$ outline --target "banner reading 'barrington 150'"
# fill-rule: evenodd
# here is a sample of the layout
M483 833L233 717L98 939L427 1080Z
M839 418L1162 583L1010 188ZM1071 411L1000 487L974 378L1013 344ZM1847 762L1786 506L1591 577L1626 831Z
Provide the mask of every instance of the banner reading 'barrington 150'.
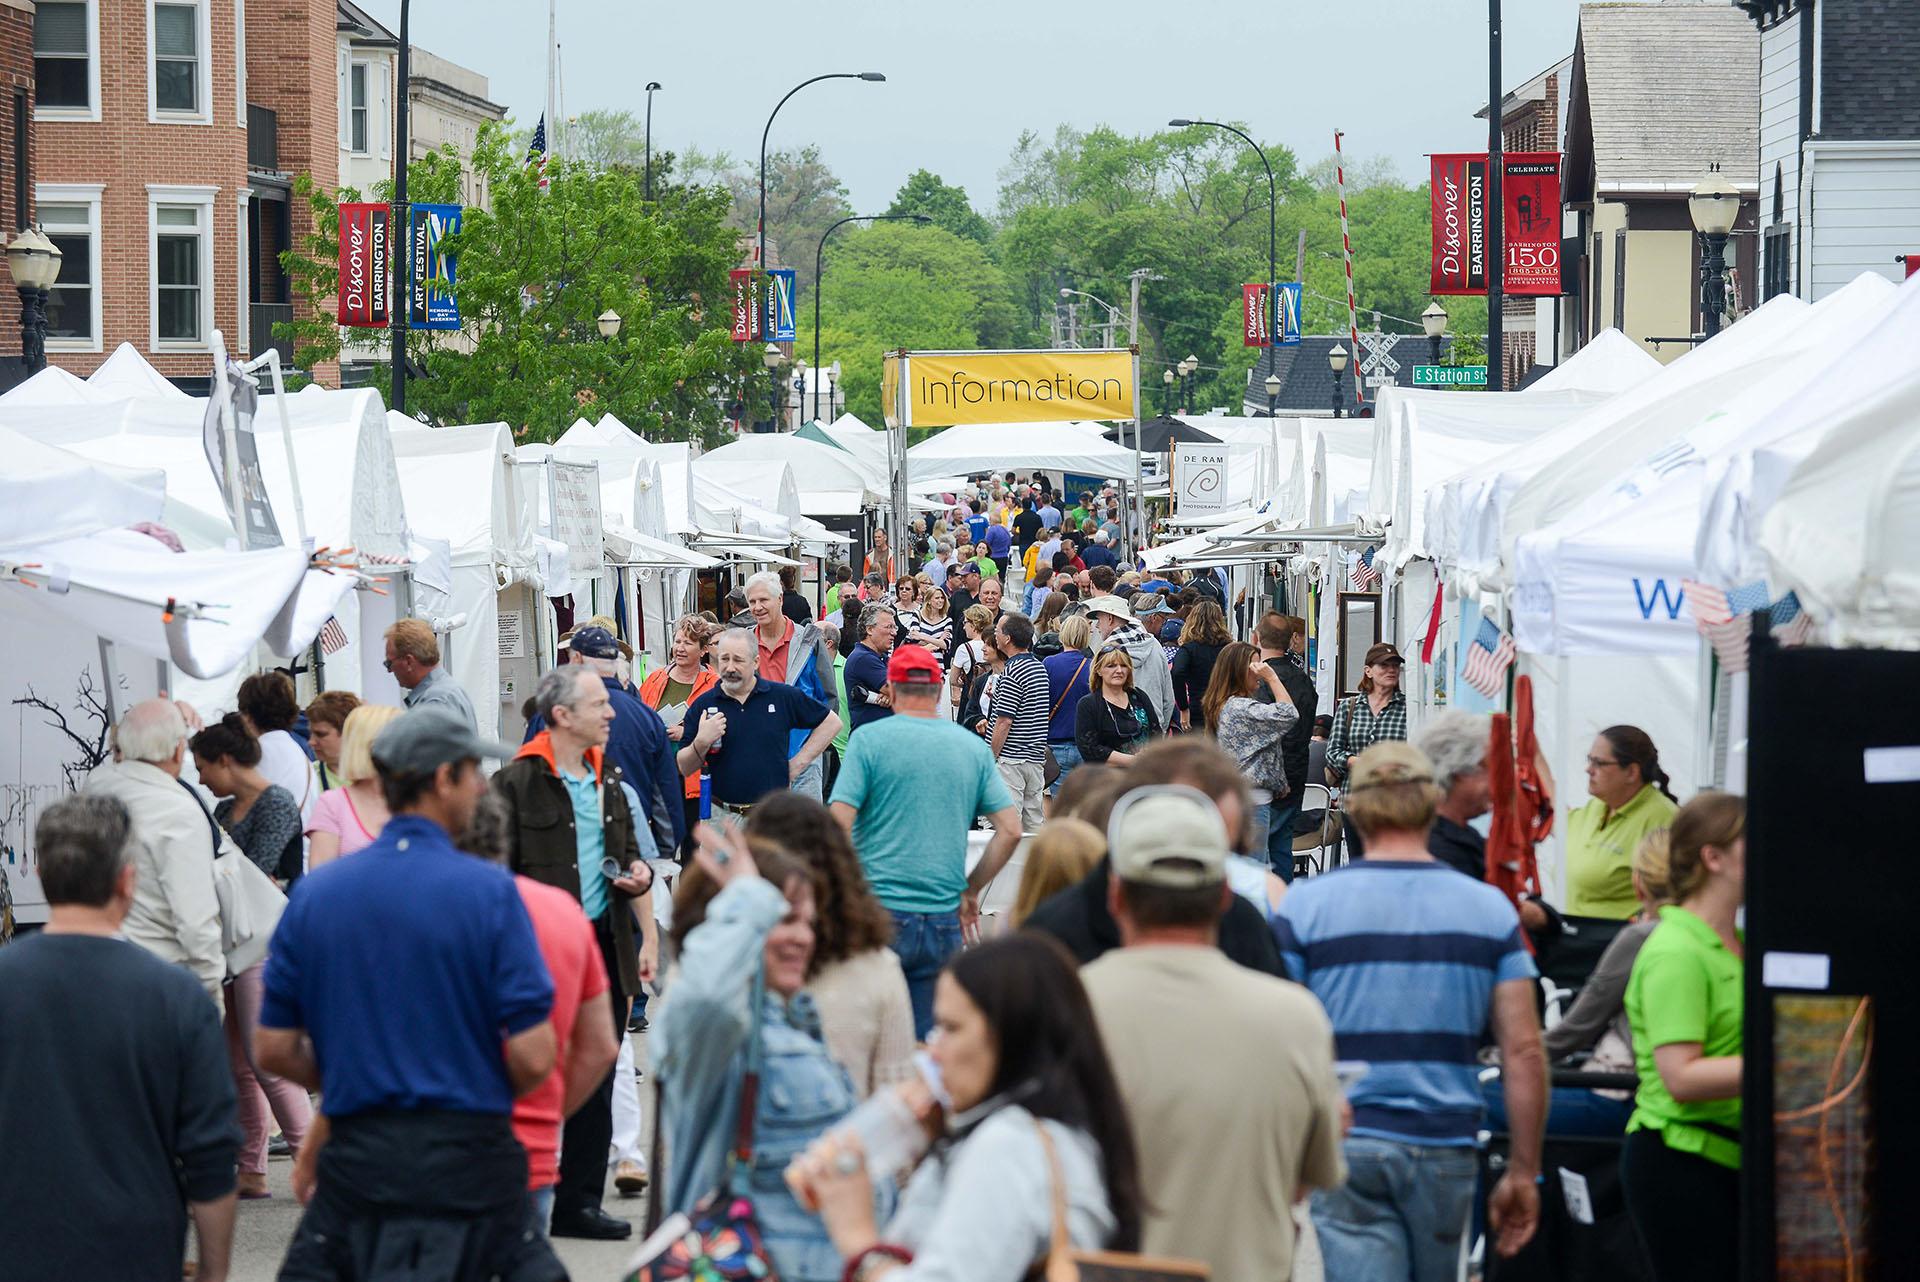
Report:
M1504 261L1503 287L1505 294L1519 296L1555 296L1562 293L1560 267L1561 194L1559 153L1504 153L1502 191L1504 252L1494 251L1495 259ZM1431 156L1432 230L1432 266L1429 292L1436 295L1485 295L1490 271L1487 210L1488 159L1485 153Z
M1128 350L1042 351L909 354L906 359L906 425L920 427L1019 422L1133 419L1135 412L1134 357ZM896 368L885 385L898 388L899 373ZM895 401L885 406L890 418L896 416Z

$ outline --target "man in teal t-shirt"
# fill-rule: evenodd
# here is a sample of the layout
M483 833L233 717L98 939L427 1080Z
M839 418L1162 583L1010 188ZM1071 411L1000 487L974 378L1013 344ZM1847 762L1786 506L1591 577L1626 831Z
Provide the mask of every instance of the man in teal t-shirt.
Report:
M1008 860L1021 835L1018 811L982 738L940 716L939 701L944 685L940 664L926 648L907 644L894 649L887 671L895 715L864 726L859 740L849 740L831 796L832 811L849 832L874 893L895 919L894 949L908 981L917 1037L923 1040L931 1028L933 983L949 957L961 947L963 927L977 924L979 895ZM966 871L967 833L981 815L988 816L996 832L971 876Z

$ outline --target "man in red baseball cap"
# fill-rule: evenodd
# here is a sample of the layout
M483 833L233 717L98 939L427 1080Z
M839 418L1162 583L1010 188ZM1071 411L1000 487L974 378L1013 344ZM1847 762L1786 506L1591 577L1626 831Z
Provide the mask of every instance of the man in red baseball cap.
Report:
M1021 835L1018 811L983 739L941 716L942 666L929 649L910 644L895 647L886 668L894 716L870 722L852 736L831 796L831 809L848 831L875 895L895 919L893 947L901 962L913 1007L916 1037L924 1040L931 1028L933 984L945 962L961 948L963 926L977 930L978 896L1006 863ZM967 833L982 814L989 817L996 832L972 876L966 871Z

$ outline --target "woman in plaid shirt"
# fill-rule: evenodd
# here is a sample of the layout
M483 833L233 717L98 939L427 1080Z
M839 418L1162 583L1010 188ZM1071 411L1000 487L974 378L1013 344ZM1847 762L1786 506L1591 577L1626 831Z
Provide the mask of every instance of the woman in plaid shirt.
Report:
M1344 781L1348 760L1381 740L1406 740L1408 736L1406 699L1400 687L1404 660L1392 643L1378 643L1368 650L1358 693L1339 704L1334 715L1326 752L1326 769L1329 781Z

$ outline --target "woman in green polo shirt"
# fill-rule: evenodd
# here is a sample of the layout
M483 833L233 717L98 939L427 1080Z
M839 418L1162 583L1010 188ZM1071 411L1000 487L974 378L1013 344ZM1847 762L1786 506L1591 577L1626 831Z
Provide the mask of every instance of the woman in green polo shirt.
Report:
M1659 923L1637 955L1625 995L1639 1082L1620 1168L1625 1198L1658 1282L1732 1282L1737 1277L1743 1008L1743 939L1734 922L1745 892L1744 801L1729 793L1704 793L1680 808L1670 828L1670 876L1677 903L1661 908Z

